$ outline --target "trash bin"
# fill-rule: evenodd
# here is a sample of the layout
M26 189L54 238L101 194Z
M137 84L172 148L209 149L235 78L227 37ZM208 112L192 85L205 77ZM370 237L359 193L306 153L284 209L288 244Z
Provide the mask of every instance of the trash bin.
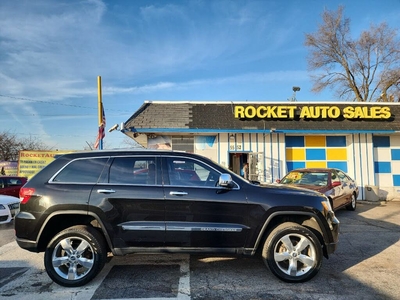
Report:
M366 185L365 188L365 200L370 201L379 201L379 190L378 186L368 185Z

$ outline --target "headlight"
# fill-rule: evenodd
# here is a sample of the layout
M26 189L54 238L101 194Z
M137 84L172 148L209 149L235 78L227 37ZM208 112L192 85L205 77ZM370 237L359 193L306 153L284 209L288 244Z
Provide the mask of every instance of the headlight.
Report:
M326 211L327 212L328 212L332 211L332 208L329 201L325 201L321 202L322 204L322 205Z
M328 197L324 195L325 201L320 202L322 203L322 205L327 212L333 211L331 204Z
M6 207L4 205L0 204L0 210L6 209Z
M326 218L327 218L328 223L331 230L333 230L333 224L332 226L333 221L334 223L338 222L335 216L334 212L330 203L329 199L325 196L325 198L326 200L321 202L322 205L324 209Z

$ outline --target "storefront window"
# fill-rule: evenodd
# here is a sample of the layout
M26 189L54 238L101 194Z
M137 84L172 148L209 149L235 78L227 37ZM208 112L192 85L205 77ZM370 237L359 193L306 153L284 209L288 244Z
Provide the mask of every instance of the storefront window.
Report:
M187 137L181 136L183 137L172 137L172 150L185 151L191 153L195 152L194 151L194 137Z

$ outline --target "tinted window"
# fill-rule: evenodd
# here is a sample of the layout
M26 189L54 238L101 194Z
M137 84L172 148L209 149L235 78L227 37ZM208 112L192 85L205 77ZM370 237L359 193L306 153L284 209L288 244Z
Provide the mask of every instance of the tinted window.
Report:
M213 169L209 166L202 163L198 161L193 160L189 158L174 157L168 157L167 162L168 174L170 185L193 186L216 186L220 175L217 171Z
M158 176L157 172L158 168L154 157L119 157L114 159L110 169L110 177L109 182L116 184L148 184L153 185L158 182Z
M333 172L332 170L331 174L331 178L332 182L340 182L340 178L339 177L334 170Z
M338 170L337 172L338 176L342 182L346 182L349 181L349 180L346 174L345 174L341 171Z
M54 182L79 183L97 183L98 180L103 170L108 158L93 158L89 159L81 159L73 161L64 168L60 172L53 180Z
M17 186L22 185L22 181L18 178L7 178L7 182L8 186Z

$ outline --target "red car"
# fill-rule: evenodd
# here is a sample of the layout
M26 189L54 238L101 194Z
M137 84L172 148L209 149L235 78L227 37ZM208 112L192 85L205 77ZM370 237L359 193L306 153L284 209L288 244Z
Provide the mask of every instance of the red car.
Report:
M359 192L358 186L354 180L344 172L341 170L333 168L305 168L303 169L296 169L291 171L280 180L277 180L278 183L291 185L318 191L326 195L329 199L333 209L337 210L344 207L349 210L356 210L356 202Z
M0 176L0 195L8 195L10 196L19 197L19 192L21 187L27 182L27 178L26 177L8 176Z

